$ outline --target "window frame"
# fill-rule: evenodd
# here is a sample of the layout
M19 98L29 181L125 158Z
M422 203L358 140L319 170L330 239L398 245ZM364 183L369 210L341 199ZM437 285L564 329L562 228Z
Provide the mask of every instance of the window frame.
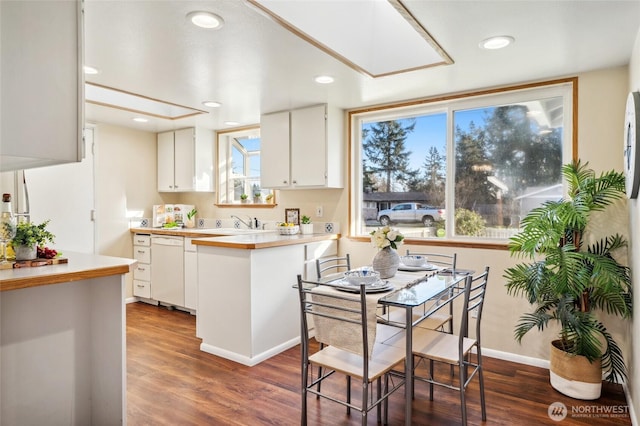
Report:
M230 155L232 140L242 136L260 137L260 125L253 125L244 127L234 128L217 131L215 135L215 177L216 199L215 206L225 208L229 207L238 208L277 208L276 191L272 189L265 189L260 191L264 195L270 195L274 198L269 202L255 203L244 204L238 201L234 202L225 201L229 198L228 192L234 189L229 187L230 183L234 177L230 165L226 163ZM246 180L255 179L255 177L245 176L243 184L246 189ZM253 194L246 193L249 195L253 196Z
M448 223L453 223L454 209L446 207L454 205L454 189L451 185L455 178L455 145L453 116L455 111L540 99L551 96L562 96L565 121L563 131L562 165L578 158L577 140L578 118L578 77L560 79L498 88L383 105L352 110L348 112L349 162L349 239L356 241L370 241L369 237L361 233L363 196L362 185L362 148L361 131L363 122L381 121L442 112L447 113L446 122L446 178L445 201L446 217ZM451 230L447 229L445 238L407 238L404 243L416 245L467 247L506 250L508 246L508 239L471 238L460 236L453 236Z

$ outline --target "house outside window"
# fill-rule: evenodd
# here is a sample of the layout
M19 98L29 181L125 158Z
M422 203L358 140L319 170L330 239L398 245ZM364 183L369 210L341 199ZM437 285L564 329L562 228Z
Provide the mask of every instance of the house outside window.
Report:
M559 199L563 193L561 166L573 158L573 78L559 82L521 87L437 101L429 101L351 112L352 188L351 235L366 236L390 218L392 226L401 230L407 238L489 241L503 242L518 232L521 219L532 209L546 201ZM404 211L396 218L381 211L401 206L419 207L413 212ZM445 213L441 218L429 209Z

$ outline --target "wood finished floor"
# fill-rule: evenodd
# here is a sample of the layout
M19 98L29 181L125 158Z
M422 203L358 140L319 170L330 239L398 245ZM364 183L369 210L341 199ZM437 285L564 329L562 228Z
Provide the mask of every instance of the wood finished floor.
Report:
M172 311L138 302L127 305L127 421L130 426L148 425L300 425L300 378L299 345L254 367L248 367L199 351L200 340L195 337L195 317L181 311ZM604 385L601 399L595 401L578 401L562 395L549 387L547 370L485 357L485 390L487 405L487 422L481 422L477 380L469 387L467 405L470 425L631 425L621 385ZM437 387L433 402L428 400L428 389L425 383L416 383L416 393L413 405L412 425L460 425L459 393ZM354 413L348 418L343 407L329 401L309 397L308 425L360 425L359 414ZM390 398L390 425L404 425L404 394L400 391ZM550 419L547 412L550 403L563 402L570 412L564 420L557 422ZM343 392L344 381L341 376L335 383L336 391ZM604 414L613 409L623 413L616 417ZM368 423L376 425L375 410ZM573 414L577 409L583 417ZM584 415L588 411L599 413Z

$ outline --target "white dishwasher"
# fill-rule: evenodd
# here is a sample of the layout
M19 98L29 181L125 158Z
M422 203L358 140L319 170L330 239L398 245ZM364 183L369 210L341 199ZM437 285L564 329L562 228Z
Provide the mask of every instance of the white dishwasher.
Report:
M151 243L152 247L151 254L151 298L168 305L184 307L184 238L172 236L151 236Z

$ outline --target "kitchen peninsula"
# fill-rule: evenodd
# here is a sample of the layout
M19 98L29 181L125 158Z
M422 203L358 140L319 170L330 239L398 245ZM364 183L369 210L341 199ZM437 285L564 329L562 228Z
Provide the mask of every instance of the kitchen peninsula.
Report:
M254 365L299 343L300 336L299 305L297 294L292 287L298 274L305 276L315 270L315 258L337 254L338 234L286 235L264 233L210 238L194 239L193 244L197 245L198 282L197 336L202 339L201 350L250 366Z
M130 272L135 264L135 260L78 253L65 252L68 263L36 267L0 270L1 419L0 424L54 424L77 425L126 423L126 377L125 346L124 274Z

